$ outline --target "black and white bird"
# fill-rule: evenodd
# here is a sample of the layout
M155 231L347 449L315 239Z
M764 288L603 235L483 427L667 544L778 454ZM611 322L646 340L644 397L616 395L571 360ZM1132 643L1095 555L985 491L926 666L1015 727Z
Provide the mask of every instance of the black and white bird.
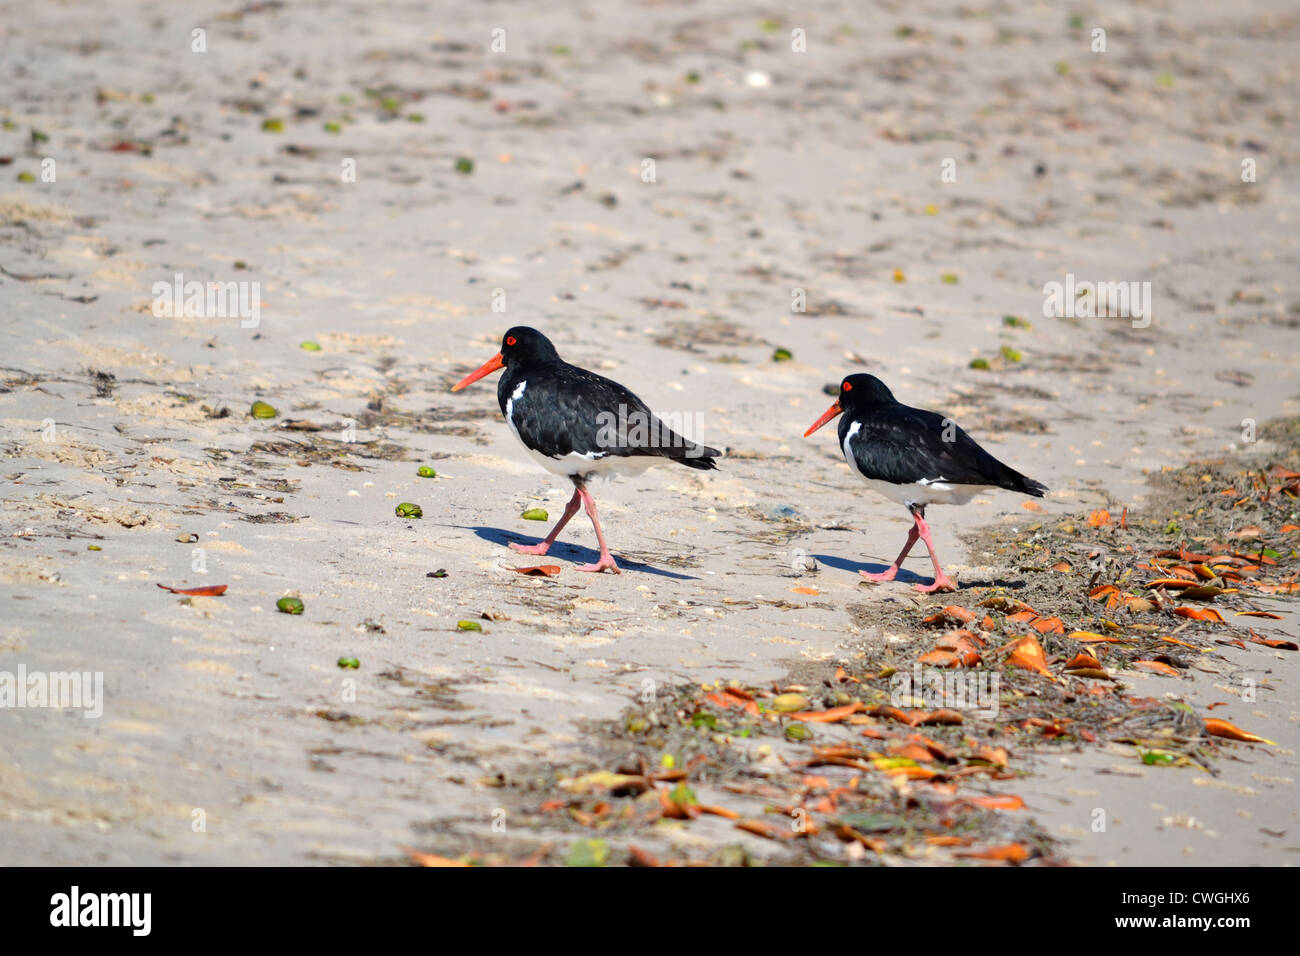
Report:
M880 573L859 572L870 581L892 581L918 538L926 542L934 568L933 584L915 586L921 592L954 591L957 586L944 573L935 554L924 512L929 504L964 504L979 493L1000 488L1040 498L1049 489L998 461L952 421L936 413L900 404L882 381L869 374L854 374L843 379L836 402L805 432L805 438L842 413L838 429L839 443L848 464L872 489L907 506L914 519L906 544L891 567Z
M500 352L451 388L455 392L497 370L506 369L498 384L498 401L508 426L532 457L550 472L570 478L576 488L563 514L546 538L536 545L509 544L513 549L527 554L544 555L582 503L592 522L600 548L600 560L576 570L621 572L607 546L587 483L593 476L636 475L655 463L673 462L701 470L716 469L715 458L723 453L689 440L672 431L631 391L610 379L563 361L548 338L533 328L519 326L504 333Z

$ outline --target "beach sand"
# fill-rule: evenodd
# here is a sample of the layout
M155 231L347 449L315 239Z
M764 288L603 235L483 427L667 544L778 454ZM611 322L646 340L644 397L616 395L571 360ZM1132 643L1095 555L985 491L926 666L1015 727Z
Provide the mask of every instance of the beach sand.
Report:
M930 577L922 548L895 585L865 586L854 571L893 559L910 518L850 475L829 430L802 438L844 373L872 371L903 401L949 414L998 457L1049 486L1045 515L1105 507L1142 514L1152 472L1243 449L1266 420L1300 413L1296 10L1289 2L1134 4L1077 25L1052 4L815 4L795 16L733 3L441 6L356 2L212 6L198 17L158 3L8 5L2 21L0 192L0 453L0 670L102 672L103 716L40 708L0 712L0 863L285 864L386 861L458 824L490 830L502 780L584 751L586 720L613 718L647 687L777 678L797 662L834 660L856 639L848 604L914 600L908 584ZM509 325L541 328L568 360L613 377L726 453L715 473L668 467L593 488L621 576L575 573L596 554L591 526L579 515L544 562L504 546L546 534L523 510L561 511L571 489L532 463L500 420L492 379L451 395L450 385L491 356ZM1296 665L1279 659L1286 690L1242 725L1268 723L1279 752L1227 771L1228 787L1095 773L1116 761L1102 752L1039 767L1030 807L1082 863L1293 862L1296 841L1258 835L1295 829ZM1041 520L1012 494L929 513L939 554L959 581L987 581L1005 569L961 536ZM1045 285L1075 281L1150 283L1150 319L1044 316ZM178 275L186 282L256 283L257 319L154 308ZM1082 832L1098 792L1130 822L1121 842L1100 846ZM794 546L820 557L816 602L791 595ZM169 595L158 586L230 586L220 598ZM521 577L508 567L558 563L556 578ZM1212 822L1208 829L1161 824L1182 812ZM304 615L276 613L283 595L301 597ZM421 521L394 515L402 501L422 506ZM275 406L277 418L250 418L254 400ZM1106 28L1106 52L1091 51L1093 27Z

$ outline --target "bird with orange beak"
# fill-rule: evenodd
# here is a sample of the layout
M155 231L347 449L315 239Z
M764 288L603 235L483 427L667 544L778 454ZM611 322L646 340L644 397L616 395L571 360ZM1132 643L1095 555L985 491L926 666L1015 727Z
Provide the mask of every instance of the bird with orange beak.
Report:
M906 543L891 567L880 573L859 572L867 580L878 582L892 581L918 538L926 543L935 570L932 584L915 586L921 592L956 591L957 585L941 570L925 518L925 508L932 504L964 504L979 493L1000 488L1041 498L1048 488L999 462L953 422L937 413L900 404L881 380L869 374L854 374L843 379L837 400L805 433L805 438L842 414L838 428L839 446L851 470L876 491L906 506L914 519Z
M639 474L653 464L670 462L701 470L716 469L715 458L722 453L676 434L655 416L641 399L619 383L563 361L548 338L533 328L519 326L505 332L499 352L451 388L455 392L496 371L504 370L497 387L498 402L509 428L533 458L548 471L571 479L575 490L558 522L544 540L532 546L511 542L509 547L530 555L544 555L581 504L593 523L600 550L599 561L577 568L586 572L620 571L605 541L594 501L586 485L596 475Z

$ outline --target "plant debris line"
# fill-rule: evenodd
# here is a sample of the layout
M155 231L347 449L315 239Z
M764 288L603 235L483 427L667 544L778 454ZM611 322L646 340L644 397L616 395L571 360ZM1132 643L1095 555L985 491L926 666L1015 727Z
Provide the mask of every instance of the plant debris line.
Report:
M849 606L856 628L904 636L901 641L857 640L840 662L799 662L785 680L763 688L733 681L663 689L616 720L585 725L586 758L530 768L503 781L502 797L532 833L530 849L513 854L471 829L443 828L441 853L459 847L461 860L482 864L521 862L580 865L743 865L765 863L1047 865L1068 862L1015 791L1032 754L1090 747L1126 747L1136 765L1212 776L1224 748L1267 747L1271 742L1178 698L1178 679L1192 669L1227 675L1263 665L1251 654L1294 651L1295 642L1265 634L1275 616L1259 608L1261 598L1286 599L1300 592L1300 420L1272 424L1260 433L1271 449L1235 460L1193 464L1155 477L1152 503L1140 513L1097 511L987 530L972 540L972 552L1009 563L1024 579L1013 587L977 585L933 601L873 601ZM921 664L932 674L998 677L996 708L956 707L919 687L900 700L898 678ZM1140 696L1129 684L1138 672L1169 680L1163 697Z

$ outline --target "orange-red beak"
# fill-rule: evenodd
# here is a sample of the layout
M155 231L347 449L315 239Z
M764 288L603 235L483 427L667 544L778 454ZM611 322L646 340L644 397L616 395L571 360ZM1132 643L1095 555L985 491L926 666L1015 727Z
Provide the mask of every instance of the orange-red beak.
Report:
M808 437L813 433L842 413L843 409L838 398L827 411L804 433L804 437Z
M454 386L451 391L456 392L491 373L504 367L503 357L500 352L479 368L467 376Z

